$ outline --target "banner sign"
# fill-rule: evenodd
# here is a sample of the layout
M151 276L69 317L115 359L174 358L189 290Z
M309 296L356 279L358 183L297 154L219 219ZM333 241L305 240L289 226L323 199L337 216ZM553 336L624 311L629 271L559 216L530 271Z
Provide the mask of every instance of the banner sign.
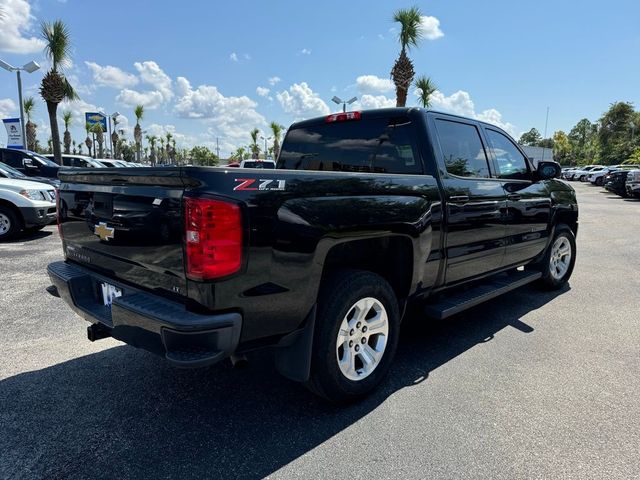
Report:
M8 119L3 119L7 132L7 148L17 148L22 149L26 148L23 139L22 132L21 123L19 118L10 118Z
M101 123L103 132L107 133L107 119L105 115L101 113L97 112L85 112L86 123L92 128L96 124Z

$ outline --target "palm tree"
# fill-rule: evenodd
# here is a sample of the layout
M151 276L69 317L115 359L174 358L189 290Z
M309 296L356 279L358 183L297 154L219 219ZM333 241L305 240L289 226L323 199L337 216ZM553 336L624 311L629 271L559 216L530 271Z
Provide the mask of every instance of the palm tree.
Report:
M152 165L156 165L156 151L155 149L157 137L153 135L146 137L148 142L150 146L150 160Z
M75 140L72 141L73 147L72 151L74 155L77 153L77 144Z
M419 95L419 102L423 108L428 108L430 105L430 96L438 89L430 78L425 76L420 76L416 81L415 85L418 91Z
M65 126L65 130L63 139L64 147L64 154L70 154L71 141L72 141L70 132L69 131L69 126L71 125L73 116L72 117L72 112L67 110L63 112L63 121Z
M92 131L95 135L96 141L98 145L98 158L103 158L104 131L101 123L95 123L93 126Z
M117 127L118 123L117 116L112 117L113 123L113 130L111 136L111 141L113 148L112 156L117 159L120 158L120 150L119 137L117 133Z
M36 126L31 120L31 116L35 107L35 102L33 97L29 97L24 100L23 104L24 108L24 112L27 118L26 129L27 150L35 151L36 135Z
M421 22L421 13L417 6L407 9L401 9L395 12L393 17L394 21L400 23L401 30L399 35L399 39L401 47L401 52L391 71L391 76L396 88L396 107L404 107L406 104L407 94L413 80L415 74L412 62L407 55L407 50L413 46L417 46L419 41L422 37Z
M85 140L85 144L87 147L89 156L95 156L96 155L92 155L91 150L93 142L92 141L90 135L92 127L89 123L85 123L85 128L87 135L87 136Z
M61 158L59 129L57 122L57 108L59 103L66 99L73 100L78 98L73 88L60 70L68 63L70 50L70 35L66 26L61 20L57 20L52 23L41 23L41 33L45 42L45 54L51 63L51 69L46 73L41 82L40 93L46 103L50 122L53 148L54 162L62 164Z
M252 143L250 144L250 148L252 152L252 159L258 159L259 157L260 150L259 146L257 142L259 134L259 129L255 128L250 132L251 140L252 138Z
M142 131L141 127L139 123L142 119L144 115L144 106L139 104L135 106L134 113L136 120L136 125L134 129L134 138L136 145L136 150L139 161L140 158L141 149L142 143Z
M158 156L162 164L163 163L164 163L165 158L164 157L165 150L164 149L165 140L163 136L160 136L159 138L160 144L159 153L158 151Z
M273 159L277 159L280 149L280 138L285 127L275 122L271 122L270 127L272 132L273 140Z
M175 159L177 159L176 140L177 139L173 138L171 139L172 149L172 160Z
M173 137L171 133L167 132L165 135L166 139L166 156L168 160L169 163L173 163L173 160L171 152L171 141Z

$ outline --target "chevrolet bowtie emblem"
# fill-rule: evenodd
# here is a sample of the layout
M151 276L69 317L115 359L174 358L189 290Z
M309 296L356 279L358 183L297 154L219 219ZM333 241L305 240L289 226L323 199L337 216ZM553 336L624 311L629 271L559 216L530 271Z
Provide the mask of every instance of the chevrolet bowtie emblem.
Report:
M114 238L114 233L115 229L107 226L107 224L103 222L98 223L100 224L95 225L94 230L94 234L100 237L101 240L106 241Z

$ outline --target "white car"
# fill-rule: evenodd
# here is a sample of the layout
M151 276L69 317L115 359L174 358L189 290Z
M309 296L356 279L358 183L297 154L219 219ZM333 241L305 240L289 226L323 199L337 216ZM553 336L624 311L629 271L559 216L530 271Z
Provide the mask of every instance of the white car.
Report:
M56 201L54 188L49 184L6 178L0 178L0 241L12 238L22 231L37 231L56 220Z
M604 182L605 176L609 173L616 172L622 170L627 170L636 169L639 167L636 165L626 165L622 164L608 167L598 171L593 171L588 175L587 180L593 184L600 186L602 186Z
M581 168L577 168L577 169L573 171L572 179L582 181L582 182L586 181L587 177L590 173L604 169L606 167L599 165L590 165Z

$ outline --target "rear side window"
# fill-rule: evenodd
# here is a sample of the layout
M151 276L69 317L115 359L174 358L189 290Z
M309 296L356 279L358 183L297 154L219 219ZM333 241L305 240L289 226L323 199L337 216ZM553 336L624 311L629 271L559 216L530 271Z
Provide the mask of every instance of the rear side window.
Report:
M10 166L16 168L24 168L23 161L24 156L21 152L9 150L3 150L2 155L3 161Z
M343 122L311 125L290 130L284 140L278 163L278 168L306 170L364 172L400 174L419 174L423 172L419 155L413 139L413 126L407 117L366 119Z
M490 129L485 129L495 157L497 162L498 174L499 178L514 179L521 179L525 180L530 179L527 162L524 156L507 136L497 131Z
M476 126L452 121L437 119L436 122L438 135L444 159L447 172L460 177L469 177L490 178L487 156Z

